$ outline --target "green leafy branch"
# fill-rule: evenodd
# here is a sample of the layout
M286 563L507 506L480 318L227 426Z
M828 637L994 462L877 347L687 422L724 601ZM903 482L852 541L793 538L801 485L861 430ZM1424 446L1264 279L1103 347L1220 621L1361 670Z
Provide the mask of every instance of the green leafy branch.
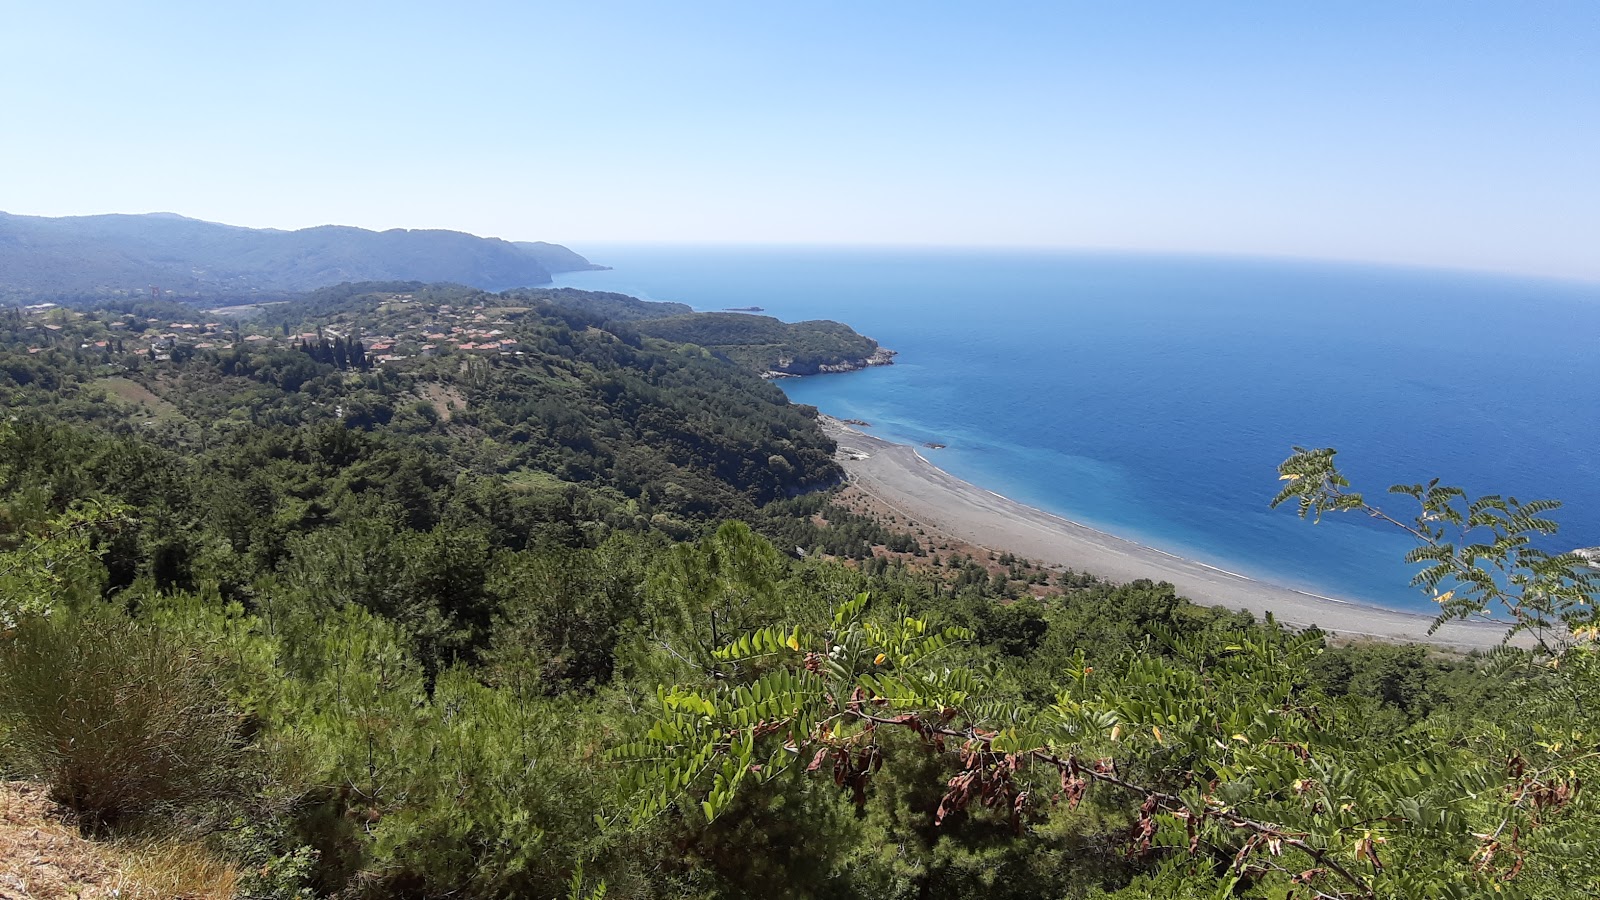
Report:
M1429 592L1441 608L1433 629L1450 620L1501 611L1512 619L1507 638L1530 632L1543 652L1554 652L1568 645L1576 632L1595 628L1596 618L1594 598L1600 587L1600 574L1587 567L1588 560L1576 552L1551 553L1533 545L1536 538L1556 534L1559 525L1546 515L1562 505L1556 500L1520 501L1513 497L1490 494L1474 498L1460 488L1440 484L1439 480L1390 486L1389 493L1413 498L1419 508L1410 521L1398 518L1366 500L1335 466L1335 450L1299 448L1279 466L1279 479L1285 484L1271 502L1272 507L1294 500L1302 517L1318 521L1325 512L1361 512L1399 528L1418 542L1405 559L1421 567L1411 583Z
M838 607L827 627L769 626L732 638L716 655L731 667L702 687L678 686L658 690L657 713L648 728L611 750L610 759L627 765L637 819L694 808L709 822L727 810L742 787L792 773L828 777L858 805L865 803L871 778L887 763L886 735L902 728L956 764L934 817L937 825L972 807L1004 814L1019 832L1051 800L1078 806L1097 785L1133 802L1129 849L1135 856L1172 852L1225 857L1230 879L1255 882L1271 876L1326 897L1378 897L1377 878L1398 884L1421 876L1405 867L1386 865L1385 856L1414 857L1421 844L1433 845L1434 857L1465 856L1474 846L1471 803L1494 795L1496 767L1455 747L1404 743L1398 748L1371 748L1342 738L1345 727L1299 689L1306 664L1321 648L1321 636L1257 629L1222 636L1165 634L1165 653L1139 653L1117 674L1097 673L1080 658L1057 702L1037 711L988 694L985 680L949 655L969 634L904 616L887 621L866 619L868 597L861 595ZM1439 875L1442 880L1479 877L1470 872Z

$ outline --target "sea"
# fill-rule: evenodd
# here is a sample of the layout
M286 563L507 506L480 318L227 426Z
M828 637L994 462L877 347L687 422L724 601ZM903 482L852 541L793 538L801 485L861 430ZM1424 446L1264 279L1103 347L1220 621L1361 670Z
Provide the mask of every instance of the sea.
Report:
M1415 513L1413 500L1386 493L1388 485L1440 479L1473 492L1563 500L1561 532L1541 545L1559 551L1600 542L1600 283L1313 261L1113 253L877 248L596 245L575 248L612 270L559 275L558 285L687 303L700 311L755 306L785 321L833 318L899 352L893 366L779 381L790 398L837 417L866 420L873 435L918 446L926 458L958 477L1029 505L1222 569L1331 597L1424 613L1436 611L1430 596L1411 585L1410 538L1380 521L1344 513L1313 524L1268 503L1280 486L1275 467L1297 447L1333 447L1353 486L1402 520Z

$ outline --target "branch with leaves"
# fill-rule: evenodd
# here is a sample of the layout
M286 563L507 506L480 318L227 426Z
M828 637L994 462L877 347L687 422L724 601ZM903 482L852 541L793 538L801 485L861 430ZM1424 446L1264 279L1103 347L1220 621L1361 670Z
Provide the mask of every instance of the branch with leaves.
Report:
M909 732L953 766L934 823L946 824L959 813L1004 815L1019 832L1058 801L1074 808L1098 787L1112 793L1100 801L1129 815L1128 852L1139 859L1191 855L1216 861L1226 882L1295 885L1321 897L1363 898L1485 883L1491 874L1463 865L1428 868L1394 863L1401 859L1464 860L1483 843L1473 836L1508 780L1498 764L1457 746L1408 742L1379 748L1342 737L1354 730L1302 687L1304 667L1321 649L1321 636L1257 628L1217 637L1169 634L1115 672L1098 672L1078 660L1056 702L1037 709L991 694L981 671L963 663L960 650L971 634L904 615L874 616L865 593L837 607L825 628L778 624L735 637L715 652L726 665L717 679L658 690L656 715L646 728L612 750L610 758L628 766L636 818L697 813L709 822L727 810L738 792L786 775L828 778L858 804L866 803L872 779L892 754L891 732Z
M1541 650L1550 654L1568 646L1575 635L1595 636L1597 620L1594 599L1600 588L1600 576L1578 552L1552 553L1535 545L1536 539L1556 534L1559 525L1546 515L1562 505L1553 499L1521 502L1517 498L1492 494L1472 498L1459 487L1447 486L1434 479L1426 483L1393 485L1389 493L1414 499L1419 509L1409 520L1392 515L1354 491L1335 463L1336 450L1299 448L1278 467L1283 487L1272 501L1273 508L1293 500L1301 516L1319 521L1326 512L1360 512L1402 530L1417 542L1405 561L1421 566L1411 583L1429 592L1441 609L1434 628L1449 620L1498 613L1511 617L1507 639L1522 633L1532 634Z

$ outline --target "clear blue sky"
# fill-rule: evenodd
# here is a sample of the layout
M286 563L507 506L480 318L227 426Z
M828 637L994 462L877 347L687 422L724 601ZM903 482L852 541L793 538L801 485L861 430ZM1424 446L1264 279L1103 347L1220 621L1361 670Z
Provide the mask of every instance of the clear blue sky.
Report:
M521 240L771 242L1102 247L1367 259L1600 278L1600 2L1105 3L759 2L101 3L8 0L0 29L0 210L46 215L166 210L236 224L290 228L331 222L369 227L446 227Z

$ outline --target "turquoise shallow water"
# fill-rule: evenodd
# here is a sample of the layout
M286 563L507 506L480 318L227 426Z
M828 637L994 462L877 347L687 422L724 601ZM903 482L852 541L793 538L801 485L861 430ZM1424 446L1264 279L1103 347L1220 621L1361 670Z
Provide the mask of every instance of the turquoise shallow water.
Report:
M700 247L586 246L577 249L614 270L559 276L559 284L716 308L756 305L785 320L832 317L901 352L894 367L782 382L790 397L838 416L865 420L885 439L948 444L923 454L958 476L1029 504L1215 565L1320 593L1398 608L1431 612L1430 603L1408 585L1407 540L1363 519L1341 518L1314 527L1266 504L1276 489L1275 467L1295 445L1336 446L1353 481L1378 496L1389 483L1439 477L1474 491L1564 498L1557 549L1600 544L1600 389L1600 285L1475 274L1281 261L1095 254Z

